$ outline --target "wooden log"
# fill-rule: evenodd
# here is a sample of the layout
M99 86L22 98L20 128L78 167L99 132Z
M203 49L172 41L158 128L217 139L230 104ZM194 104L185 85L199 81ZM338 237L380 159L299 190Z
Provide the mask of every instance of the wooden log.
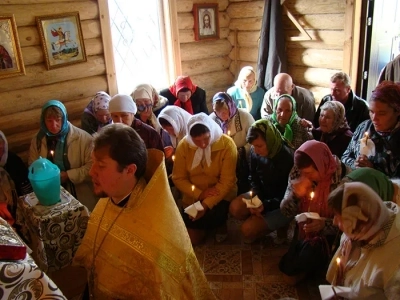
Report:
M325 49L343 49L344 43L344 31L324 30L307 30L308 34L312 37L312 41L289 41L287 40L286 44L288 48L302 48ZM299 31L286 31L285 34L286 37L299 36Z
M18 34L20 42L21 47L41 45L41 40L39 34L38 28L35 26L26 26L22 27L18 27ZM99 20L86 20L81 22L82 32L84 39L88 39L97 38L101 37L101 32Z
M54 0L2 0L2 2L1 4L37 4L49 3L53 3L56 1ZM88 0L57 0L57 2L79 2L86 1Z
M229 69L233 75L235 79L238 77L238 74L243 67L247 66L251 66L257 73L257 62L243 61L239 61L238 64L239 66L236 68L234 61L232 61L229 67ZM236 71L237 70L239 71Z
M228 57L224 56L226 57L218 57L214 58L186 61L182 62L182 72L183 74L187 74L191 76L210 72L226 70L229 66L231 61Z
M180 13L182 14L178 14L178 27L180 30L183 29L193 29L194 27L194 17L192 13ZM226 12L220 12L218 16L219 27L221 28L225 27L229 27L230 18L229 17Z
M288 73L292 76L294 83L301 86L304 85L308 85L324 87L330 87L330 77L335 73L340 71L340 69L335 69L337 70L332 69L312 68L294 66L288 65Z
M0 126L7 137L17 133L24 132L28 128L32 129L36 128L39 129L40 125L41 108L39 108L4 116L0 117ZM69 119L78 119L82 114L84 109L90 101L91 97L86 98L67 102L63 102L66 108L68 113Z
M287 52L288 63L292 65L308 67L324 68L331 69L341 69L343 64L343 50L335 50L313 49L292 49Z
M228 55L232 48L232 46L228 40L217 40L215 41L209 41L199 42L195 43L181 44L181 61L187 61L208 58L223 56Z
M217 0L219 1L211 0L176 0L177 4L177 9L178 13L191 12L193 9L193 4L198 3L214 3L218 2L218 10L221 11L225 11L229 4L229 0Z
M104 57L100 55L101 56L89 56L87 62L74 64L60 68L49 70L42 64L29 66L26 67L26 75L22 76L6 78L2 79L0 87L0 92L4 92L11 91L17 88L21 89L38 86L70 80L105 74L105 66Z
M95 19L99 18L99 12L97 1L92 1L76 2L72 5L69 3L59 3L53 1L53 3L43 4L19 5L1 5L1 14L14 14L16 20L17 26L32 26L36 25L35 16L42 16L79 11L80 16L80 20Z
M23 57L24 65L27 66L36 64L40 63L44 63L44 57L43 50L41 46L32 46L28 47L24 47L21 49ZM92 39L84 40L85 47L86 53L89 56L94 55L98 55L103 53L103 46L101 38L96 38Z
M303 87L310 90L314 95L316 106L317 108L323 97L329 94L330 94L330 88L325 87L313 86L305 85L301 87Z
M257 63L258 59L258 50L257 48L245 47L240 47L238 53L238 60L243 61L249 61L255 63ZM234 58L235 53L234 48L229 55L229 59L230 57L233 61L235 57Z
M0 93L0 108L1 106L0 116L7 115L29 110L41 108L44 103L51 99L57 99L64 102L74 99L86 98L92 96L92 97L99 91L107 91L107 81L105 76L94 76L82 79L72 80L31 88L19 90L13 90L8 92Z
M195 41L194 34L194 30L192 29L190 30L179 30L179 40L180 44L193 43L197 43L197 41ZM226 39L228 36L230 32L229 28L220 28L220 32L219 39Z
M341 13L344 14L346 5L346 1L340 1L312 0L314 1L285 0L284 4L292 14L310 15L315 14L321 14L322 19L324 17L323 14Z
M231 3L227 9L227 12L230 18L246 18L261 17L263 16L264 8L264 1L254 1L250 2L246 1L246 2Z
M237 35L237 37L238 43L240 47L258 47L260 35L260 31L239 31ZM235 32L231 31L228 37L228 39L232 44L233 46L234 42L234 33Z
M235 18L234 20L232 17L229 26L229 28L232 30L238 29L240 31L259 31L261 30L262 22L262 17L256 17L252 18Z
M228 70L224 70L224 71L213 72L196 75L191 77L194 83L203 88L207 91L208 88L214 86L223 86L227 85L228 86L232 83L233 79L232 73Z
M324 14L323 16L319 15L293 15L296 19L304 29L309 29L330 30L344 30L344 14ZM283 25L285 30L290 29L295 29L295 25L287 16L283 18Z

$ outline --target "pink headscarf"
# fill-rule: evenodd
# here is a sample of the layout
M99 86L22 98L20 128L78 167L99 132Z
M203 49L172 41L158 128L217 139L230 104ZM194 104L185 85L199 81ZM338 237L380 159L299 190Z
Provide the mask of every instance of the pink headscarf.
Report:
M310 140L301 145L296 151L302 152L308 155L314 163L321 179L317 184L314 191L315 193L313 200L310 202L310 197L304 197L300 204L301 213L307 211L310 206L312 212L317 212L322 217L333 217L333 212L328 206L327 200L330 192L330 188L332 181L332 175L336 172L337 166L336 160L326 144L315 140Z

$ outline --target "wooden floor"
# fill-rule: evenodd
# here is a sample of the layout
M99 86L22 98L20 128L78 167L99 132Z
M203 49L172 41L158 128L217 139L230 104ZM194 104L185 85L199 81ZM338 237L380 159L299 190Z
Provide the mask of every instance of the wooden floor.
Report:
M261 299L265 300L272 299L291 299L308 300L321 299L318 290L318 285L324 282L324 278L308 278L294 287L285 284L282 273L278 270L278 265L281 257L286 253L291 235L292 229L289 230L288 239L282 244L278 245L274 242L277 236L273 233L260 240L250 244L245 244L240 233L240 222L229 218L228 223L228 239L221 243L216 242L213 235L209 236L204 244L194 248L198 260L215 294L222 300L250 300Z

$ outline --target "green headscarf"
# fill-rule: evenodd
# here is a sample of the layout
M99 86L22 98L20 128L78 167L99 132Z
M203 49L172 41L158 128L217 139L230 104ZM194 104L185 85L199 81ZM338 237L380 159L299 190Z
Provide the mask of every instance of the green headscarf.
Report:
M293 122L297 116L296 107L296 102L294 98L290 95L286 94L283 94L276 99L274 103L274 107L273 112L271 117L274 125L278 127L282 126L279 124L278 119L276 112L278 104L279 103L281 99L286 98L290 99L292 103L292 114L290 118L288 123L285 125L284 132L283 136L292 143L293 137L293 132L291 126Z
M283 145L283 138L282 136L275 126L267 119L261 119L252 124L252 127L258 128L260 130L264 133L268 150L268 154L267 157L269 158L273 158L281 149Z
M364 168L359 168L346 175L350 180L355 181L362 182L370 187L380 196L383 201L392 201L394 193L394 188L392 183L388 177L383 173L375 169L367 167L362 167Z

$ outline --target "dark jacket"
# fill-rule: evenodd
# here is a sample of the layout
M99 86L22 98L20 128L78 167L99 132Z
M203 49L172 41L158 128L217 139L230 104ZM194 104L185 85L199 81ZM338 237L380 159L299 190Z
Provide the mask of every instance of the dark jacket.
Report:
M8 158L4 168L8 173L14 182L15 186L18 196L21 196L32 192L33 190L30 182L28 178L28 169L22 160L18 155L14 153L9 151L8 154Z
M344 163L353 169L355 169L355 160L360 154L360 139L364 137L365 132L368 132L371 139L375 145L375 155L367 158L373 163L373 168L382 172L391 178L400 177L400 128L396 128L389 136L385 137L377 133L373 125L371 120L367 120L359 125L342 157L342 162Z
M352 90L351 90L348 96L348 100L344 105L346 113L345 112L347 122L349 125L351 131L354 132L359 124L368 119L369 119L369 108L367 102L363 99L354 94ZM321 110L322 105L328 101L333 101L332 96L327 94L321 101L316 112L313 123L314 127L317 128L319 127L319 118Z
M137 118L134 118L134 120L131 126L138 134L141 137L145 144L147 149L151 149L152 148L164 151L163 144L160 136L155 129L148 125L143 122Z
M337 156L340 159L347 148L350 141L351 141L353 134L349 129L342 129L338 130L334 133L330 133L323 136L323 132L318 128L311 131L315 140L325 143L333 154Z
M295 152L290 147L285 145L273 158L261 157L254 152L253 147L250 150L250 174L249 179L254 196L256 194L263 203L265 211L271 211L279 208L287 187L289 174L293 166L294 162L293 156Z
M204 112L208 115L209 113L207 108L206 99L206 91L199 87L197 87L195 91L191 96L191 99L190 97L192 103L193 113L196 114L200 112ZM171 92L168 87L167 88L160 91L159 94L167 98L169 102L169 105L174 105L174 104L177 99Z

